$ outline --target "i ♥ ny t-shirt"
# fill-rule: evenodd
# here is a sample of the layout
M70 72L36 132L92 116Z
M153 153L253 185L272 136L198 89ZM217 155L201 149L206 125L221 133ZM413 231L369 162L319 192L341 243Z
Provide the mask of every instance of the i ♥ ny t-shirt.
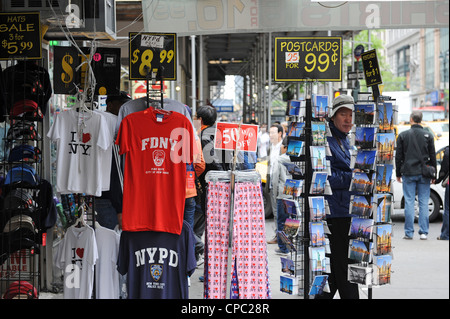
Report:
M180 234L182 229L183 221L186 185L186 163L192 162L193 136L192 124L185 116L176 112L168 112L149 108L143 111L133 113L125 117L121 122L116 141L119 146L121 155L126 154L124 174L122 221L122 227L124 231L156 231Z

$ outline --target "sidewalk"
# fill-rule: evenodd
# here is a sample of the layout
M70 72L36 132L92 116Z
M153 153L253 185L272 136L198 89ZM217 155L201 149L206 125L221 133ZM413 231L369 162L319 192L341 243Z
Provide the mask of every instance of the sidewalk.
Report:
M372 299L449 299L449 242L435 239L440 234L441 222L430 223L428 240L420 240L417 234L419 225L415 224L416 236L413 240L403 240L403 220L397 219L392 222L394 231L393 242L393 260L391 284L372 288ZM280 284L279 277L281 273L280 255L275 254L276 244L268 245L269 271L272 299L303 299L303 296L291 295L280 292L279 288ZM204 268L202 264L191 277L190 299L203 299L203 283L198 280L199 276L203 275ZM273 219L266 220L266 237L272 237ZM368 299L368 289L360 288L360 299Z

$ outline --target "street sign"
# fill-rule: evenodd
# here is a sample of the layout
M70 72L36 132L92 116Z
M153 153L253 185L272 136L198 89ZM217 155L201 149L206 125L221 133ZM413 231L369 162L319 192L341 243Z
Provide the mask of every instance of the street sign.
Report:
M258 125L239 124L233 123L219 122L216 124L215 139L215 149L232 150L238 149L243 151L256 152L257 142L258 129Z
M361 55L364 51L364 46L360 44L361 45L356 46L356 48L354 50L354 56L357 61L359 61L361 57Z
M365 78L364 72L355 71L351 71L347 73L347 80L360 80Z
M6 60L15 58L42 59L41 31L40 26L40 16L39 12L28 12L26 13L0 13L0 60Z
M153 73L157 74L158 80L161 75L163 80L176 80L176 60L177 56L176 33L145 33L129 32L129 80L143 80L147 79L147 72ZM162 70L162 74L158 73Z
M373 50L362 53L361 57L362 57L363 68L367 86L374 86L382 83L381 75L381 71L379 67L378 62L376 51L377 50Z
M275 37L275 81L310 81L314 80L329 81L341 81L342 77L342 37Z

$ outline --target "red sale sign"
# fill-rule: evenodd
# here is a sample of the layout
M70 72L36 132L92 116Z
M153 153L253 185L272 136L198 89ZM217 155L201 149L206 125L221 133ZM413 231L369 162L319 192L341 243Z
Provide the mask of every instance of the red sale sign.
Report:
M245 151L256 152L257 145L258 125L241 124L231 123L219 122L216 124L215 139L215 149L234 150L238 149Z

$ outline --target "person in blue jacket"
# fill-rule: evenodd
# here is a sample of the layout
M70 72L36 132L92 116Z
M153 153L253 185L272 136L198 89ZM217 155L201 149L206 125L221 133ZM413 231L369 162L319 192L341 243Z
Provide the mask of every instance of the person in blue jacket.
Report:
M328 278L330 289L330 293L324 293L315 299L332 299L338 290L341 299L359 299L358 285L349 282L347 276L348 268L349 230L351 222L351 217L349 210L351 193L349 190L352 178L350 146L347 137L353 125L354 99L348 95L341 95L334 99L332 109L329 115L329 125L332 136L327 137L329 146L332 156L327 156L327 160L329 160L331 165L331 174L328 178L332 191L332 195L326 195L331 214L327 216L327 223L331 233L329 237L331 253L330 257L331 271Z

